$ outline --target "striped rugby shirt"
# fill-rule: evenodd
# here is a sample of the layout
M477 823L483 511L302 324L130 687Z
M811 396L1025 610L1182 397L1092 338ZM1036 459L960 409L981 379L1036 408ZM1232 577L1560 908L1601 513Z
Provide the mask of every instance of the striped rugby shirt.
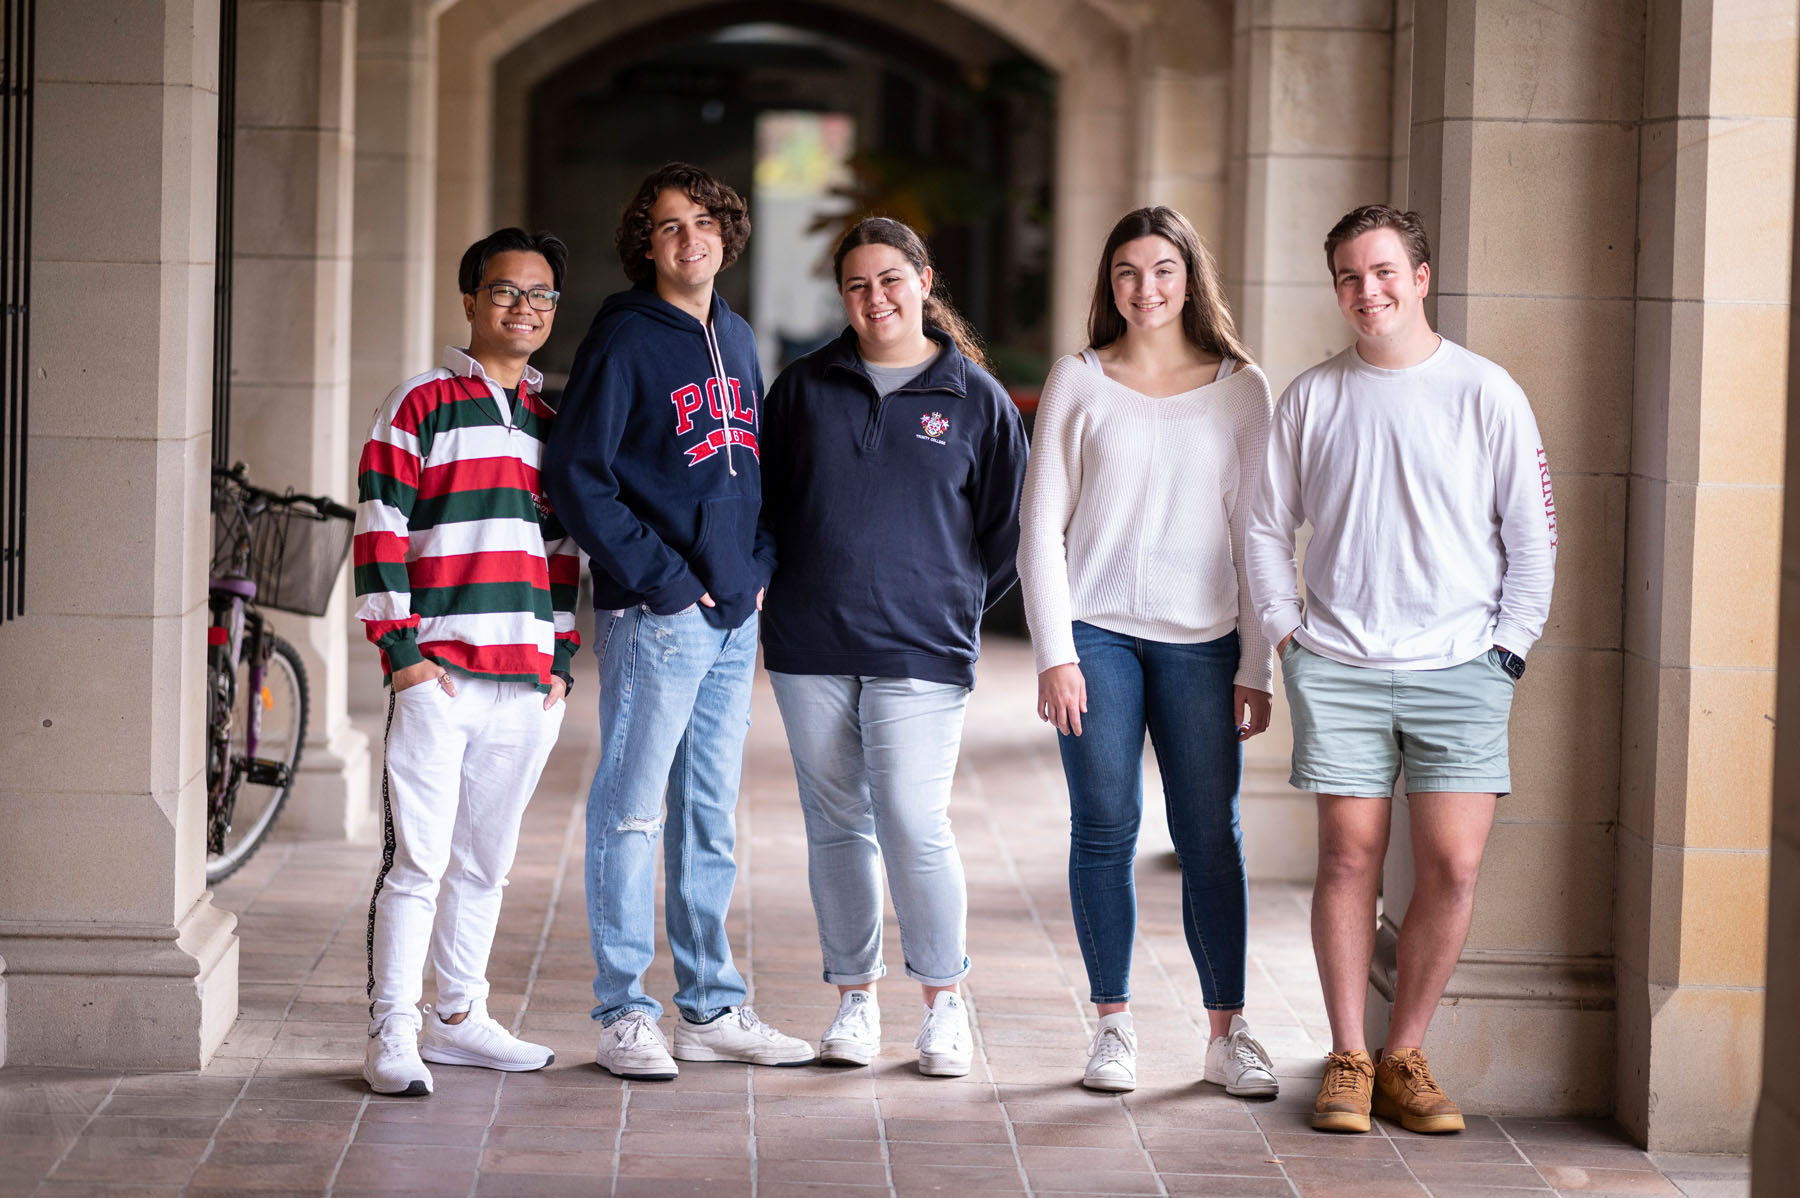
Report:
M465 351L447 347L443 366L396 387L379 409L359 463L359 503L354 542L355 584L368 637L381 651L385 677L428 658L465 674L502 681L529 682L546 692L554 674L567 675L579 638L574 622L580 571L579 553L541 493L538 474L542 448L555 413L539 398L543 376L528 366L520 390L517 420L506 419L506 394Z

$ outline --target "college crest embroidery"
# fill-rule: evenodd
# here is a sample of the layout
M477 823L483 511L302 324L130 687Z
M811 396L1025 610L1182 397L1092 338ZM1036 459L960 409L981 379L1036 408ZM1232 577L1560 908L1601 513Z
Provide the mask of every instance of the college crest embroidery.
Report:
M934 411L921 416L920 422L925 434L932 438L940 438L947 432L950 425L949 420L940 413Z

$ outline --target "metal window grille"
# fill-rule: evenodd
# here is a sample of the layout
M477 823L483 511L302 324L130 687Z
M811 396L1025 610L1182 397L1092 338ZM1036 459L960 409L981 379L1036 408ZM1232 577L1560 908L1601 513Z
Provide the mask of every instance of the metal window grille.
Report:
M230 447L230 399L235 133L235 96L238 0L220 0L219 85L215 254L215 293L213 350L211 455L214 466L228 466Z
M0 53L0 394L0 566L0 623L22 616L25 604L26 486L28 419L29 298L34 57L36 0L5 0Z

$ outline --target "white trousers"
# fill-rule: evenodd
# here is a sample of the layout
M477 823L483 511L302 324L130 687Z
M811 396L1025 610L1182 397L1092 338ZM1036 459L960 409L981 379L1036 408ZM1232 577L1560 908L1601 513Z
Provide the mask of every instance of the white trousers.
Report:
M436 973L438 1008L448 1015L461 1012L490 993L485 973L501 907L502 888L514 858L521 819L561 727L566 703L543 710L544 695L530 686L454 675L454 697L434 682L412 686L396 694L387 740L384 862L370 907L369 962L372 1035L390 1015L417 1023L427 957Z

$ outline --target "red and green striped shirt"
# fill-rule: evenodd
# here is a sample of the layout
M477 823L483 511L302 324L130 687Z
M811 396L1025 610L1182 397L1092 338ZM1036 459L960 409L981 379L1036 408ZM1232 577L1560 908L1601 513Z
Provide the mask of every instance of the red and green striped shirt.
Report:
M509 412L505 394L465 352L447 348L443 367L408 380L390 394L377 413L360 461L354 564L359 617L382 656L385 675L427 659L466 674L503 681L529 682L546 691L554 674L566 674L580 639L573 622L580 570L579 552L541 493L537 471L554 412L540 398L541 375L529 367L520 387L518 408Z

